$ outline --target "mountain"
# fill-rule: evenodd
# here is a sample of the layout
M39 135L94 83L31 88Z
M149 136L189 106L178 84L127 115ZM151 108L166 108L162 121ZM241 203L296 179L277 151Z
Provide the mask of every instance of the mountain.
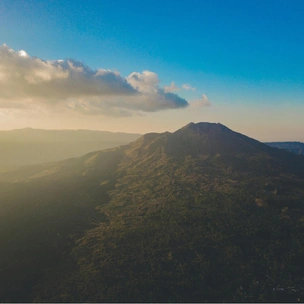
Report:
M220 124L202 123L191 123L175 132L153 133L147 134L129 144L107 150L92 152L81 157L45 164L26 167L0 174L0 237L2 248L0 255L0 301L8 302L223 302L302 301L304 294L303 282L304 228L304 157L274 148L235 132Z
M26 166L17 170L4 173L0 176L0 180L19 181L39 178L60 179L70 176L87 176L103 172L103 169L113 162L121 169L136 170L136 174L145 174L147 169L155 170L159 167L172 171L171 165L178 165L203 166L205 171L209 167L213 172L216 168L221 175L232 174L240 175L241 173L259 176L286 172L301 175L303 171L299 165L303 160L303 156L295 156L283 150L274 149L258 141L235 132L220 124L204 123L191 123L173 133L149 133L127 145L101 151L92 152L78 158L72 158L58 162L53 162L31 166Z
M110 148L128 143L135 140L141 136L140 134L117 133L102 131L80 130L44 130L27 128L23 129L6 131L0 131L0 143L1 147L0 156L0 172L21 166L62 160L71 157L77 157L90 152Z
M300 142L267 142L266 144L272 147L274 147L286 150L292 152L296 154L304 155L304 143Z

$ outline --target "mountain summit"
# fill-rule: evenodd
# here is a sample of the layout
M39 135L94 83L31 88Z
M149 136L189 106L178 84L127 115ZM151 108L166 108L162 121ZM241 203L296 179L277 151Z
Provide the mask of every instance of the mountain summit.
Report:
M185 146L189 146L188 150L200 154L214 154L218 153L223 154L244 153L253 152L258 150L265 151L265 146L257 141L243 135L235 132L220 123L201 123L196 123L198 124L191 123L173 133L173 136Z
M158 149L163 151L169 156L182 158L188 156L192 156L207 155L211 156L218 155L231 155L247 154L247 156L256 153L276 154L277 151L258 141L236 132L219 123L210 123L203 122L199 123L190 123L178 130L172 133L168 132L157 134L159 133L151 133L147 134L125 147L126 151L134 149L138 151L150 151L151 154Z

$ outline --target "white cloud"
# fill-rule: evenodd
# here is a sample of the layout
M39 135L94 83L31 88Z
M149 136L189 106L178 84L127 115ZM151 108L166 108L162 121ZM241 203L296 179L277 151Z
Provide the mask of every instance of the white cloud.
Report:
M23 57L21 56L25 57L28 57L28 55L24 50L21 50L17 53L19 53L19 56Z
M197 89L196 88L191 86L190 84L183 84L182 87L184 90L189 90L193 91Z
M130 74L127 78L128 83L132 85L141 95L131 98L124 100L124 104L126 102L130 103L130 108L138 107L140 103L142 106L142 110L149 112L160 110L168 109L179 108L185 107L189 105L187 101L176 94L170 92L166 92L165 89L158 86L159 82L158 76L154 73L149 71L143 71L142 73L134 72Z
M204 93L199 99L197 99L193 100L190 104L191 108L195 109L199 109L205 106L210 106L211 104L208 98Z
M156 111L175 108L181 108L189 106L187 101L175 94L168 92L159 86L158 74L148 71L131 73L128 77L121 76L119 72L115 71L102 69L94 70L75 60L61 60L49 61L30 56L23 50L16 52L4 44L0 48L0 108L30 108L39 107L68 109L85 114L99 114L130 115L142 111Z
M155 92L156 89L159 82L158 76L156 73L148 71L143 71L142 73L136 72L131 73L127 78L128 83L134 88L140 92L144 93L148 93Z

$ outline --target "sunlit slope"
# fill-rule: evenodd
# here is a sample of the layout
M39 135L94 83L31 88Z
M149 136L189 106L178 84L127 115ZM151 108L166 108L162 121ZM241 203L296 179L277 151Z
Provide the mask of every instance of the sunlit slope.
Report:
M282 150L273 148L231 130L220 124L202 123L196 124L192 123L173 133L153 133L144 135L132 143L109 150L93 152L80 157L59 162L27 167L1 175L0 194L0 236L3 247L0 253L0 273L2 284L0 288L0 300L7 302L18 301L63 302L193 302L296 301L304 295L302 280L304 268L301 261L304 257L303 237L304 225L304 158ZM273 288L284 288L284 292L273 292Z
M18 169L6 172L0 174L0 181L16 182L40 179L53 180L60 180L69 178L89 176L97 174L102 175L104 171L108 171L115 163L115 168L113 171L114 173L123 153L123 149L119 147L100 151L92 152L78 158L72 158L57 162L52 162L44 164L40 164L29 166L25 166Z

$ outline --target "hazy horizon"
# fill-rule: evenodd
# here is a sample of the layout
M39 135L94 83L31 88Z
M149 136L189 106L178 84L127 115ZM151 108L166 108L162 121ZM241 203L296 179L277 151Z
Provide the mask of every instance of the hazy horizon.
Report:
M119 133L136 134L146 134L144 133L138 133L118 131L112 131L104 130L92 129L72 128L65 128L67 129L60 128L56 129L55 127L53 128L43 128L25 127L21 127L23 128L7 129L1 129L0 132L3 131L15 131L28 129L35 130L55 131L93 131L100 132L98 131L104 132Z
M67 129L54 127L52 128L42 128L26 127L11 129L1 129L0 132L5 131L16 131L28 129L34 130L53 131L89 131L117 133L135 134L142 135L149 133L155 133L174 132L184 126L180 126L178 129L174 129L170 131L166 130L160 131L155 131L151 130L150 132L126 132L122 130L120 132L119 130L115 131L110 130L98 129L73 128L65 128ZM241 130L232 130L247 136L251 137L262 142L304 142L304 138L303 140L285 139L284 138L280 140L279 137L274 137L279 139L275 140L275 139L269 137L271 139L267 140L267 139L262 140L258 138L256 138L245 133ZM216 123L221 123L219 122L213 122ZM230 127L226 125L226 127L228 127L229 128Z

